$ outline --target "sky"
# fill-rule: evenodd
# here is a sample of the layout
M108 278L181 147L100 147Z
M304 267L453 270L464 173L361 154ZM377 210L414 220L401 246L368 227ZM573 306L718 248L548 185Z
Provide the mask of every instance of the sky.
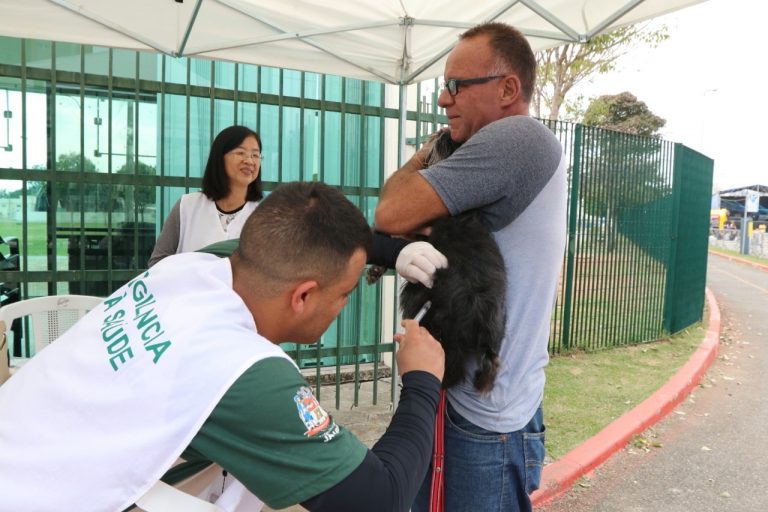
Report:
M591 97L628 91L646 103L651 111L668 122L661 132L664 139L682 143L714 159L714 189L721 190L756 184L768 185L768 166L765 155L768 142L768 106L766 92L768 71L764 70L768 13L768 3L763 0L709 0L656 19L650 25L665 24L670 38L654 49L636 48L619 59L616 72L595 77L592 82L578 87L578 93Z

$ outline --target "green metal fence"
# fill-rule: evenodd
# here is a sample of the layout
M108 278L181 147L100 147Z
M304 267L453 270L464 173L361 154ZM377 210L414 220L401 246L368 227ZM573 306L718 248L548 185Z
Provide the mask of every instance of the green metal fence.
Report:
M416 146L445 121L436 105L436 83L410 88L417 98L416 109L407 113L406 127L398 127L398 100L381 84L315 74L69 44L0 38L0 107L5 125L0 132L0 236L18 238L20 270L0 269L0 282L18 286L22 297L68 293L106 295L145 267L154 239L171 206L181 194L198 188L210 140L222 128L236 122L260 130L264 146L263 178L268 191L280 182L318 179L339 187L371 220L384 174L397 166L399 131L404 129ZM553 354L575 349L589 350L656 339L666 332L675 332L700 319L702 313L712 161L680 145L658 139L637 137L569 123L547 122L563 144L569 161L568 243L552 319L550 350ZM341 382L342 365L351 365L357 380L363 364L376 375L393 364L391 334L397 327L395 279L390 276L372 287L362 283L345 310L316 346L286 348L303 367L313 367L318 380L330 369L331 380Z
M702 318L706 271L709 197L712 183L713 161L681 145L655 138L633 136L587 126L550 123L562 142L571 163L569 178L568 239L563 271L552 322L550 350L553 354L575 349L590 350L654 340L668 333L676 333Z
M668 332L678 332L700 319L704 304L704 292L708 249L709 219L705 222L701 213L710 208L710 201L704 196L712 192L713 164L711 159L682 145L675 145L674 190L672 214L669 234L671 242L670 263L668 268L664 315L664 329Z

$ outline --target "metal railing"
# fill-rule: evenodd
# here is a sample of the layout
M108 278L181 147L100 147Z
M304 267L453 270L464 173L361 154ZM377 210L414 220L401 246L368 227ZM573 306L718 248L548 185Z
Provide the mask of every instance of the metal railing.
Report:
M746 228L747 244L744 243L744 232L741 226L742 218L730 220L727 226L722 228L714 227L710 228L709 239L709 245L715 247L759 258L768 259L768 221L751 221Z

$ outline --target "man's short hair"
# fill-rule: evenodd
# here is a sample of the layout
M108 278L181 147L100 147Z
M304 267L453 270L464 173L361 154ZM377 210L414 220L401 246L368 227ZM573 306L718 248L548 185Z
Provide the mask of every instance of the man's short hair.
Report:
M265 198L253 212L243 227L238 247L235 252L237 265L252 277L259 279L267 286L298 280L316 280L321 286L331 284L341 277L355 251L361 248L369 254L372 243L372 235L370 227L359 209L338 190L321 182L295 182L280 185Z
M490 46L497 57L496 69L488 70L490 75L503 74L511 70L520 78L521 88L525 101L530 102L533 93L536 77L536 59L528 41L522 33L510 25L500 22L488 22L476 26L461 34L460 39L468 39L485 35L489 37Z

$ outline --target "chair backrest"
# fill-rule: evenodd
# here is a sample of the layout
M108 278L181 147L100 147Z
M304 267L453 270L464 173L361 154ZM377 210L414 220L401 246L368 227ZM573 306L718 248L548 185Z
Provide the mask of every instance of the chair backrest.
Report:
M137 507L144 512L222 512L221 508L214 504L207 502L161 481L157 481L151 489L136 502Z
M29 317L34 345L34 353L38 352L61 335L89 311L102 303L103 298L81 295L59 295L27 299L0 307L0 335L5 339L13 321L18 318ZM34 354L25 354L29 356Z
M9 355L8 348L7 337L5 333L1 333L0 336L0 386L10 377L9 359L10 353Z

